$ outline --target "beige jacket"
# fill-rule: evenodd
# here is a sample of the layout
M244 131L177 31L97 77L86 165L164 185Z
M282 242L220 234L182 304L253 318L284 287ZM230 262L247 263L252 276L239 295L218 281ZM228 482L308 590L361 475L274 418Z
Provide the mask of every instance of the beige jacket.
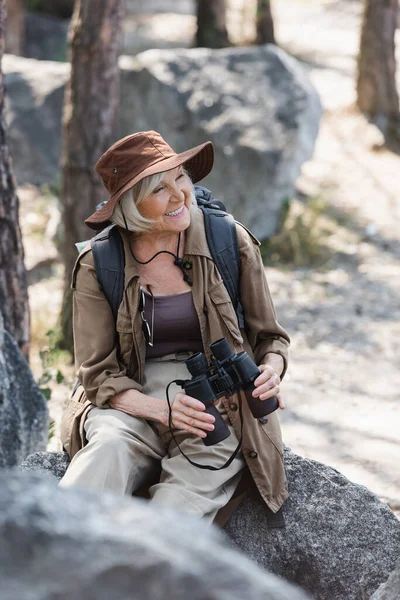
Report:
M107 403L115 394L130 389L142 391L145 345L139 311L139 284L136 266L129 251L125 232L121 230L124 242L126 260L124 294L119 308L116 327L110 307L97 281L90 248L85 249L80 255L74 268L72 285L73 298L75 354L78 377L81 383L66 407L62 423L62 443L71 457L86 443L83 426L85 417L92 405L107 409ZM289 337L277 321L266 280L258 242L242 225L237 225L241 262L241 298L245 316L246 330L239 329L234 308L219 272L212 259L205 235L203 216L199 208L194 208L186 237L184 260L192 262L193 300L198 315L205 354L210 358L209 344L225 336L235 352L246 350L259 366L267 353L277 353L283 357L286 371ZM278 510L288 495L282 455L282 442L277 411L268 416L268 422L264 424L254 418L243 399L243 433L242 450L251 474L262 497L274 512ZM239 438L241 427L238 408L238 396L224 400L224 406ZM120 351L117 355L116 329Z

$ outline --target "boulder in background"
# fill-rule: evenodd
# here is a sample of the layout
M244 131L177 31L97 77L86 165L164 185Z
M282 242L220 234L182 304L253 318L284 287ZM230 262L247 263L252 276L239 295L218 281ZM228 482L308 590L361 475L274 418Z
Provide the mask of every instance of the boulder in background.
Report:
M156 129L177 152L210 140L214 143L216 154L214 169L204 182L236 218L252 230L259 238L264 239L275 232L279 221L283 204L292 197L302 164L311 158L317 136L321 110L319 98L300 64L275 45L231 48L219 50L199 49L152 50L139 54L136 58L122 57L121 104L119 114L119 138L134 131Z
M69 76L70 68L69 64L37 60L5 55L2 61L6 92L5 99L5 116L7 124L7 139L13 162L13 169L19 186L28 182L35 185L52 184L59 178L60 169L59 165L61 148L61 124L64 92L64 88Z
M134 57L121 57L121 96L119 112L118 138L136 131L152 129L159 131L177 152L210 140L214 142L216 153L215 168L204 182L235 216L263 240L275 232L284 202L292 196L301 165L311 157L316 139L321 111L318 95L308 80L302 67L282 50L272 45L246 48L151 50ZM3 65L7 90L6 118L8 125L8 139L18 183L51 184L58 178L61 144L61 120L64 85L69 75L69 64L53 63L6 56Z

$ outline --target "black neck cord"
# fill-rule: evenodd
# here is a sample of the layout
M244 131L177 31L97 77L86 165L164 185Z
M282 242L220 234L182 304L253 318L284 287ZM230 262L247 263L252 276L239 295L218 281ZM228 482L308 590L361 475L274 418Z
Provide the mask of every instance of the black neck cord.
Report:
M239 414L241 422L241 427L240 438L239 442L237 446L230 457L221 467L217 467L209 465L200 464L191 460L183 451L180 447L175 435L173 431L172 414L171 404L169 397L169 388L172 383L175 383L183 388L186 382L183 380L175 380L170 382L166 388L166 394L169 412L168 424L172 437L178 448L180 452L189 463L194 466L198 468L203 469L214 471L218 471L228 467L233 461L237 455L240 449L242 442L243 425L242 404L240 396L239 399Z
M191 286L194 284L186 273L184 269L183 262L182 258L179 258L179 254L181 237L181 232L178 233L178 241L176 254L169 251L163 250L158 252L152 257L146 261L141 261L135 257L132 249L131 244L127 222L121 206L121 211L124 221L126 230L128 231L128 242L130 251L133 258L137 263L144 265L148 264L152 261L159 255L162 253L166 253L171 255L174 259L174 263L182 272L184 281Z

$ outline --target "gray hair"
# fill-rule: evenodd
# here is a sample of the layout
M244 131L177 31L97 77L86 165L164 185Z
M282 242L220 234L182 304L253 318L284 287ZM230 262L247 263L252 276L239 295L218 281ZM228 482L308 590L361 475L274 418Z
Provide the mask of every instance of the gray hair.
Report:
M124 229L128 226L128 230L137 233L142 233L150 231L156 221L143 217L140 213L138 209L139 204L146 198L147 198L162 180L165 172L161 172L144 178L131 188L126 191L120 198L115 207L113 214L109 220ZM192 191L192 204L196 202L194 194ZM190 178L187 171L183 168L183 172ZM126 220L125 224L124 215Z

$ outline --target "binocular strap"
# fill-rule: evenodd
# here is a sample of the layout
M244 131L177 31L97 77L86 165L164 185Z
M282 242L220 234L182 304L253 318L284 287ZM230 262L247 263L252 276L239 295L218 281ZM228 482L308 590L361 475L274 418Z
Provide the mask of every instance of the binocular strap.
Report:
M176 444L180 452L190 464L200 469L204 469L214 471L218 471L223 469L229 467L237 455L240 449L242 442L243 423L242 406L241 402L239 402L239 413L241 424L240 439L238 444L236 448L228 460L221 467L217 467L209 465L203 465L191 460L183 451L180 447L178 442L173 432L172 413L171 405L169 397L169 388L174 382L178 385L183 388L187 382L184 380L175 380L170 382L166 388L166 394L169 411L169 420L168 424L172 437Z

